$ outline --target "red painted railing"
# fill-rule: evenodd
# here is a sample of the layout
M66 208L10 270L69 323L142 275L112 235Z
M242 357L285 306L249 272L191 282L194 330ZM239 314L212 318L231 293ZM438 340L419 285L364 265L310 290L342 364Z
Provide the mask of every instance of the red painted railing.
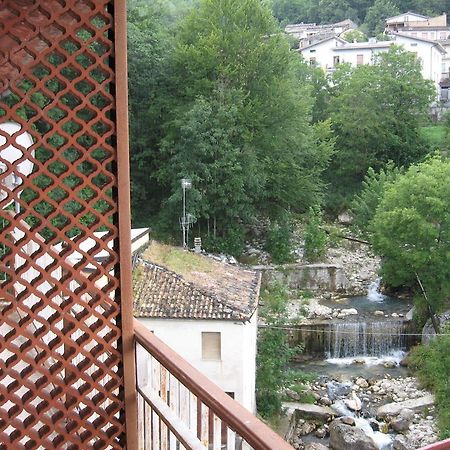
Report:
M442 441L431 444L420 449L418 450L449 450L450 448L450 439L447 439Z

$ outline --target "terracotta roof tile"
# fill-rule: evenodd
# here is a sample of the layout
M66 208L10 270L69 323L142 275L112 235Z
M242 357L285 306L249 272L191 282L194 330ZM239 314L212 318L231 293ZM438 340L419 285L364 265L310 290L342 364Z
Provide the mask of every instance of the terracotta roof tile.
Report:
M212 283L210 278L205 281L202 273L192 272L190 278L197 281L188 281L174 272L144 259L140 259L136 268L133 284L134 296L134 308L135 316L139 317L191 319L211 319L249 321L256 308L259 293L260 275L255 272L248 271L224 264L226 276L221 278L217 284ZM235 276L240 272L244 273L242 277Z

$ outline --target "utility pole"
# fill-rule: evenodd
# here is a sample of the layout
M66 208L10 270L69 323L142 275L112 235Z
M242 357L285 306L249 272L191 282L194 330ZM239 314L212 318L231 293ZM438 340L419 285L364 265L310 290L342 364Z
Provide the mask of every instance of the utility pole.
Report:
M190 217L188 218L186 214L186 190L191 189L192 185L192 180L184 177L181 181L181 185L183 193L183 207L181 220L182 236L183 248L187 248L188 242L187 242L189 223L190 225Z

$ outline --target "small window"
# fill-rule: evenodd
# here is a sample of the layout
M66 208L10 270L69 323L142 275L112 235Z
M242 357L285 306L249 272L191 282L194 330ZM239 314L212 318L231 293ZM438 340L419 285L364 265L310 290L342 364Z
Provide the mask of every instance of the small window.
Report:
M417 32L412 32L411 35L413 37L417 37Z
M428 37L428 33L427 32L423 32L421 35L422 38L427 39Z
M316 59L315 57L311 57L309 60L309 64L312 66L315 66L316 64Z
M417 43L411 43L412 48L413 47L417 47Z
M202 359L207 360L221 360L221 332L202 332Z
M314 53L317 51L315 49L311 49L310 52L310 53Z
M357 65L363 65L364 63L364 55L362 54L358 54L357 57Z
M340 61L340 57L338 56L334 56L333 59L333 65L335 66L339 65Z

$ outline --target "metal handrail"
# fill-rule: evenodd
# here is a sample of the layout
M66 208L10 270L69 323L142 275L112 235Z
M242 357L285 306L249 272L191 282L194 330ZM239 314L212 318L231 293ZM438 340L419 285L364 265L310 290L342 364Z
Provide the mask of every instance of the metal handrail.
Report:
M134 319L134 326L135 340L161 364L195 395L234 431L240 435L250 446L257 450L294 450L291 446L265 424L237 402L230 397L209 379L186 361L158 338L136 319Z

